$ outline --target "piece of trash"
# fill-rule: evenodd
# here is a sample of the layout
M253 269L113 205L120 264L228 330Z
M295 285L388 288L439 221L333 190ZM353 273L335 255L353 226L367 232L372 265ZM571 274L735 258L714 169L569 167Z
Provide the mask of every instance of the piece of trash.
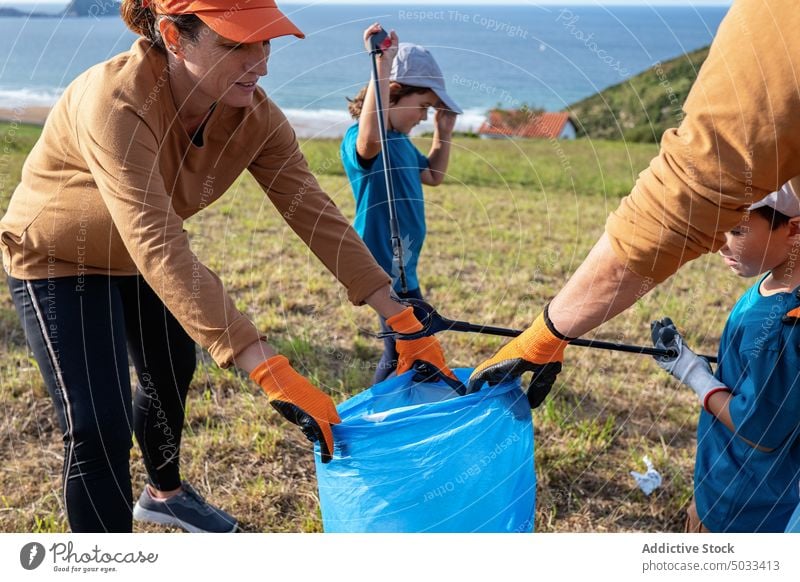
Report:
M647 470L644 474L633 471L630 471L630 475L635 479L639 488L643 491L645 495L649 496L654 490L660 486L662 482L662 478L658 471L654 469L653 465L648 456L644 456L643 460L646 466Z

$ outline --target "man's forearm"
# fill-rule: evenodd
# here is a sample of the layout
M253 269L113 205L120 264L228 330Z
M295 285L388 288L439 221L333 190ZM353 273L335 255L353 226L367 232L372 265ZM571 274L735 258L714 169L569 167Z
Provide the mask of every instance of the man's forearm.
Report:
M558 331L568 337L579 337L611 319L632 305L655 285L652 279L640 276L627 269L614 252L605 233L596 244L587 257L562 289L550 303L549 312L550 320Z

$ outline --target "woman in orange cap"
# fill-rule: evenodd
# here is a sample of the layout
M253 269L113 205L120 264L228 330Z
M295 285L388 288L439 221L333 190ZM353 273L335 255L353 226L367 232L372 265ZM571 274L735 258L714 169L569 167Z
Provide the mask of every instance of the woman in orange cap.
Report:
M56 408L64 443L63 495L67 518L73 532L131 531L133 518L200 531L235 531L236 519L205 501L179 475L179 453L186 395L195 367L195 343L207 349L219 366L241 368L266 391L271 405L320 444L323 462L335 454L331 425L339 421L333 401L293 369L285 357L277 354L226 293L218 277L194 256L182 222L220 197L248 169L286 221L347 289L353 304L370 304L397 332L422 329L411 309L392 300L387 276L311 174L287 119L256 83L266 73L271 39L283 35L304 36L270 0L123 0L122 19L141 36L130 50L87 70L71 83L51 112L40 138L24 165L21 181L0 224L0 248L15 306ZM439 343L431 337L397 343L403 359L400 373L419 358L447 370ZM136 435L150 480L133 509L129 464L132 432ZM132 403L127 356L131 355L138 381Z

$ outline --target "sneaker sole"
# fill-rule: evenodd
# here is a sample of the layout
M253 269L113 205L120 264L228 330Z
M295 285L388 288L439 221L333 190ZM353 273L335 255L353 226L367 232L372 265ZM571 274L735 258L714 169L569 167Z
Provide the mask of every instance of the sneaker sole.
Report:
M233 525L232 529L226 532L212 532L200 528L194 525L184 521L179 518L159 512L151 511L140 506L137 501L133 511L133 517L136 521L153 523L161 525L169 525L179 527L190 533L231 533L235 532L238 526L238 522Z

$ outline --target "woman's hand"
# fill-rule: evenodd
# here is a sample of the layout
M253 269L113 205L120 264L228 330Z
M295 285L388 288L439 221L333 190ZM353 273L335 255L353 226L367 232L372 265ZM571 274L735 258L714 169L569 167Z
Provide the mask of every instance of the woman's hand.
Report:
M335 405L331 398L294 370L286 357L277 354L270 345L263 341L257 341L246 348L236 356L236 367L246 371L254 382L261 386L269 398L269 403L286 419L299 426L310 441L319 441L323 464L329 462L332 458L334 447L334 438L330 426L340 422Z
M250 375L251 379L262 387L269 399L269 403L286 419L299 426L307 438L313 442L319 442L322 462L327 463L332 460L334 449L334 438L331 426L341 422L333 400L292 368L287 358L281 355L276 355L266 360L256 367Z
M416 339L405 340L401 337L397 338L396 345L398 356L397 374L399 375L413 368L415 362L420 361L431 364L443 373L457 381L457 377L447 365L442 348L437 338L431 334ZM386 323L393 331L403 334L414 334L423 330L423 326L414 313L413 307L408 306L397 314L386 319Z

